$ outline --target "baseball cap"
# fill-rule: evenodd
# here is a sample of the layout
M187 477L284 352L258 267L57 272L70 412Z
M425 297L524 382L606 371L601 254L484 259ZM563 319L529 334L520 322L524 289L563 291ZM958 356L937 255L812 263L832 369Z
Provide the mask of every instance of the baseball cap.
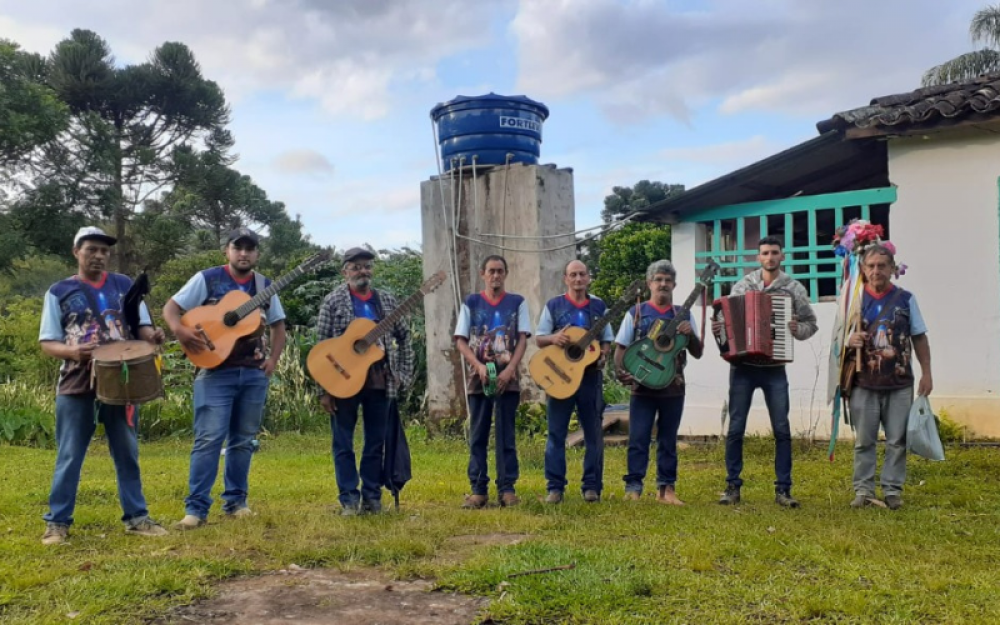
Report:
M255 245L259 245L259 236L254 232L248 228L242 227L231 231L228 235L227 244L232 243L241 239L247 239Z
M100 228L93 226L85 226L78 230L74 238L74 247L78 247L81 242L89 239L98 240L112 246L117 243L117 239L106 234L106 232Z
M347 250L343 256L343 262L351 262L359 260L371 259L375 258L375 254L369 250L361 247L355 247Z

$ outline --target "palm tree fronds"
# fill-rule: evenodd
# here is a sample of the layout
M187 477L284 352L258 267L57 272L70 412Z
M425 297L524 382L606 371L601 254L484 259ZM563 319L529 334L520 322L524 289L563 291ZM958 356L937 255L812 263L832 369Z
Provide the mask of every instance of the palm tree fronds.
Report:
M1000 51L991 49L985 49L967 53L927 70L922 77L922 86L939 85L970 80L984 74L1000 71Z
M1000 46L1000 4L995 5L989 5L985 8L977 11L972 20L970 26L970 34L974 43L983 43L988 46L996 48Z

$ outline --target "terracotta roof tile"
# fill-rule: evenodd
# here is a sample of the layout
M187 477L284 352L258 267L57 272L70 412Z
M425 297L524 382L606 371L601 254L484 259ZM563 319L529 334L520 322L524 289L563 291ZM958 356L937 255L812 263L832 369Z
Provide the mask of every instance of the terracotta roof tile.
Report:
M886 134L890 134L893 128L914 124L930 124L943 120L951 120L974 114L1000 116L1000 72L982 76L974 80L922 88L906 93L873 98L870 105L834 114L830 119L817 123L817 128L821 133L832 129L843 130L850 127L865 128L885 127Z

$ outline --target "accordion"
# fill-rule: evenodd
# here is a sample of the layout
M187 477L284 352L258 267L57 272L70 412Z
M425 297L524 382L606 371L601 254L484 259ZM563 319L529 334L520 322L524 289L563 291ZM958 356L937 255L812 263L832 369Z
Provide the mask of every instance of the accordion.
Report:
M750 291L742 295L724 297L713 301L713 320L722 321L722 334L715 336L722 356L726 361L754 364L778 364L794 361L793 338L788 325L793 315L793 301L790 296L774 295L758 291Z

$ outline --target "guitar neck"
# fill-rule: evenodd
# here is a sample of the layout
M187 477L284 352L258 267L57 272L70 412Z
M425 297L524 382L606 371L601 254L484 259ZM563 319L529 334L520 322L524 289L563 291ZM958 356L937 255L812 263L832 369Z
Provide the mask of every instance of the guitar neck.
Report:
M413 294L382 320L364 336L362 340L369 346L373 344L386 333L402 318L411 312L422 299L425 293L422 289Z
M308 271L311 266L309 263L301 265L291 272L274 281L265 289L237 308L235 312L241 320L269 301L272 297L283 289L296 279Z
M575 344L582 349L586 349L596 338L600 336L605 327L610 323L612 319L624 312L632 303L631 298L622 298L606 311L605 315L595 322L582 338Z
M689 311L706 287L705 283L699 281L688 297L680 307L679 311L675 314L674 318L670 320L664 331L670 336L674 334L678 325L685 320Z

